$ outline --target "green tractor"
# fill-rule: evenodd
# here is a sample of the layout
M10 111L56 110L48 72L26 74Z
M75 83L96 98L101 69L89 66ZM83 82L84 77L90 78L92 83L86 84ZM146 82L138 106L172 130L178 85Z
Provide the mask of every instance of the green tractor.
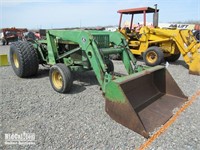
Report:
M110 115L110 117L123 125L147 138L149 137L149 133L169 120L169 118L173 116L173 109L180 106L187 101L187 97L182 92L167 70L163 66L149 67L137 65L136 60L130 51L125 38L120 32L113 32L90 30L46 30L46 39L44 40L20 41L12 44L10 50L10 60L13 69L16 75L22 78L25 78L37 75L39 64L44 64L50 66L49 76L51 84L54 90L60 93L68 93L73 85L73 72L81 72L91 70L93 70L98 81L106 101L105 111ZM113 63L108 56L113 54L119 54L121 58L128 75L124 75L124 76L114 73L114 67Z

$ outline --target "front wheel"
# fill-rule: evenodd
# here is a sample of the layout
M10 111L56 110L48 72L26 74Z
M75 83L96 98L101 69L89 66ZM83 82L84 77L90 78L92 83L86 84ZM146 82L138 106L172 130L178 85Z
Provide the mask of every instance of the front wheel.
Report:
M65 93L69 92L72 86L73 82L73 80L71 72L69 68L64 64L59 63L55 65L50 68L49 76L50 78L50 82L54 90L60 93Z
M154 66L158 65L162 63L164 58L164 55L161 49L162 48L160 48L156 46L151 46L153 47L149 47L145 53L144 52L143 59L148 66Z

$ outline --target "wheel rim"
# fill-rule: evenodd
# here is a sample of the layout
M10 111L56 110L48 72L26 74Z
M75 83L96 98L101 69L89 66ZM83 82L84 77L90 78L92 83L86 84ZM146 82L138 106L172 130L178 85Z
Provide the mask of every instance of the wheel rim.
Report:
M146 60L150 63L155 63L157 61L158 57L157 53L153 51L149 51L151 52L148 52L146 56Z
M19 63L18 58L15 52L13 55L13 61L16 68L19 68Z
M63 82L62 75L60 74L61 73L56 70L54 70L52 74L52 79L53 85L56 87L54 88L61 89L63 85Z

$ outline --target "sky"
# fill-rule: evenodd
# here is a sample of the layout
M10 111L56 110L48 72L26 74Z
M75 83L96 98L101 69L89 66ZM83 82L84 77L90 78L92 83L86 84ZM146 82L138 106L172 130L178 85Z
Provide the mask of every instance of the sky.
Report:
M119 21L119 15L116 11L120 9L142 7L154 7L154 4L158 4L158 8L160 9L159 16L159 22L164 23L168 22L183 21L196 20L200 20L200 0L0 0L0 28L11 27L23 27L31 29L48 28L80 27L101 26L113 25L117 25ZM142 21L142 16L138 16L135 18L136 22ZM152 20L152 16L147 16L149 22L153 21Z

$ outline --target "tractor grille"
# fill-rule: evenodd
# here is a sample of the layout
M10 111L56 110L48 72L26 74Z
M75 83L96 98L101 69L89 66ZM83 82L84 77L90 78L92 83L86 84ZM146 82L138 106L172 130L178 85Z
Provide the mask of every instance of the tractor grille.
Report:
M109 35L93 35L94 38L97 43L98 48L109 48Z

